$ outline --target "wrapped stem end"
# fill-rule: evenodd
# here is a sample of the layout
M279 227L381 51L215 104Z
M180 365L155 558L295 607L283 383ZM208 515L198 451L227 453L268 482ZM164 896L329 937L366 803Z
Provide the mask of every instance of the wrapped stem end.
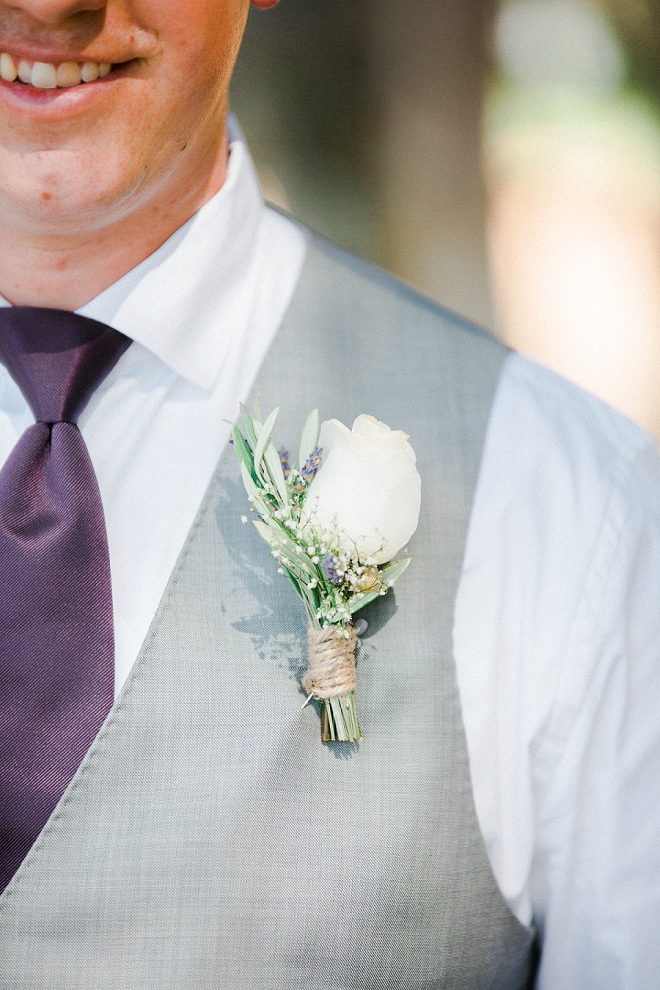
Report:
M302 681L304 689L315 697L321 704L322 741L356 742L361 740L362 736L355 709L354 694L356 686L355 661L356 632L354 626L344 627L330 625L321 629L308 628L309 667Z
M321 714L321 727L322 741L338 741L355 742L363 740L355 711L354 696L352 692L347 695L334 697L320 702L322 707Z

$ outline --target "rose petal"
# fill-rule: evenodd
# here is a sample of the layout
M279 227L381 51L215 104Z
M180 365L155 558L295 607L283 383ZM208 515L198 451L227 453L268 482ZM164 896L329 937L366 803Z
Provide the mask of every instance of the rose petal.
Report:
M373 417L361 416L356 421L357 430L368 430L369 434L349 430L336 419L322 424L319 444L324 448L323 463L311 485L305 504L303 520L321 531L337 530L336 547L355 554L361 559L372 557L380 564L387 562L407 543L417 527L421 494L421 480L415 466L415 454L403 431L392 431Z

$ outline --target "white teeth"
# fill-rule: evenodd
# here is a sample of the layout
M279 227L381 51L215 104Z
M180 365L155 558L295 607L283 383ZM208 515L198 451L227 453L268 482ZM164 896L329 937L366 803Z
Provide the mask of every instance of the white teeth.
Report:
M32 69L31 82L33 87L45 89L53 89L57 87L57 76L55 68L52 64L39 62L34 62Z
M59 65L57 72L57 85L62 88L66 88L80 84L81 80L81 70L77 62L66 62Z
M0 78L8 82L14 82L18 76L21 82L43 89L67 88L108 76L112 70L112 63L106 63L86 62L82 64L70 61L62 63L57 66L51 63L39 62L30 63L25 60L20 60L17 65L12 57L6 53L0 53Z
M90 62L85 62L82 68L81 73L83 82L90 82L96 80L99 75L99 68L98 63Z
M7 54L3 52L0 56L0 78L11 83L16 79L18 74L13 59Z

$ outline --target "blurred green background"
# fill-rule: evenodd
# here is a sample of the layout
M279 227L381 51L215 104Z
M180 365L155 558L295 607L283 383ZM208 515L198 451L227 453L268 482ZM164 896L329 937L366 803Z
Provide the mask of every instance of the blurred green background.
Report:
M265 195L332 240L386 268L429 295L578 381L660 434L660 0L460 0L332 0L285 0L268 12L251 11L232 89L232 104L250 143Z
M332 4L303 0L287 0L266 13L251 9L247 30L233 80L232 103L248 139L265 186L287 200L294 214L327 236L358 253L373 258L377 257L380 224L375 146L377 134L375 87L369 55L369 6L359 0L333 0Z

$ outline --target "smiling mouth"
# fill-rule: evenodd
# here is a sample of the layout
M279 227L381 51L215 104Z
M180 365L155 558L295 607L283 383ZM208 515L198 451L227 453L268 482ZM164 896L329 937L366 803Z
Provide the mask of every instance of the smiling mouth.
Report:
M88 61L82 62L68 61L57 64L36 61L18 60L6 53L0 53L0 78L7 82L18 82L40 89L70 88L104 78L112 71L113 65L109 63L100 63Z

